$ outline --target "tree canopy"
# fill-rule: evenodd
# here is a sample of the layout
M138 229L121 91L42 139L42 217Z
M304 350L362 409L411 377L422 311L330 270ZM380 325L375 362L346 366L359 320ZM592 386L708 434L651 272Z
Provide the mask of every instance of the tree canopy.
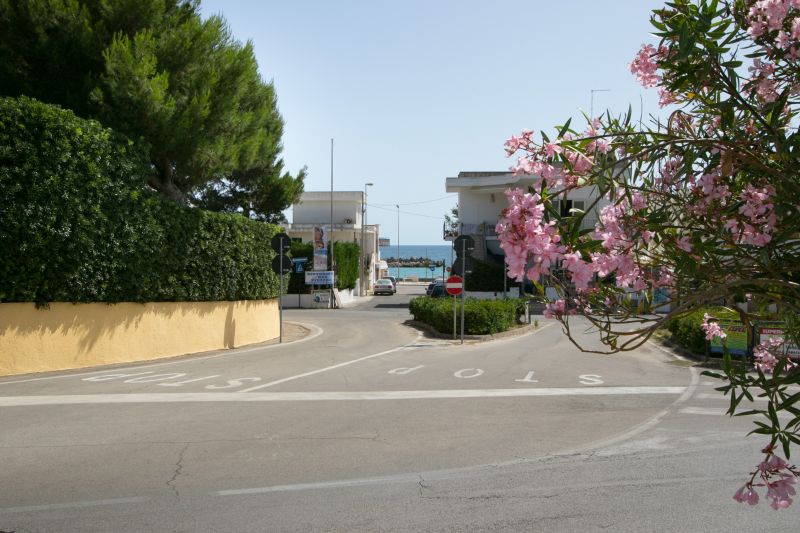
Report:
M79 116L93 118L146 146L152 167L146 183L172 199L210 209L238 212L266 220L281 219L281 211L298 199L303 187L304 169L294 177L284 170L280 157L283 120L278 111L274 85L262 80L251 44L236 41L220 15L201 19L198 0L0 0L0 94L10 96L25 95L74 110Z

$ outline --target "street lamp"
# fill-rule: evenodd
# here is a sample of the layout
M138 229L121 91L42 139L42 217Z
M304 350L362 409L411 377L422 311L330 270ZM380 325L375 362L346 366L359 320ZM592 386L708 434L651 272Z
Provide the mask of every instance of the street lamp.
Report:
M365 249L365 236L366 214L366 203L367 187L373 186L373 183L365 183L364 188L364 194L362 197L362 209L361 232L361 267L360 278L362 278L361 289L361 296L366 296L366 291L367 281L371 276L371 272L367 275L367 265Z
M397 280L399 283L400 277L400 208L399 204L396 204L397 212L397 256L398 254L397 261Z

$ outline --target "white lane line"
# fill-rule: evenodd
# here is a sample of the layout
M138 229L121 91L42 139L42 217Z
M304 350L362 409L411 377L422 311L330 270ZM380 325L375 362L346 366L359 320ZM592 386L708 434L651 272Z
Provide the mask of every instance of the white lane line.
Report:
M313 324L297 322L285 322L299 325L311 330L311 334L296 341L272 344L264 346L237 348L222 351L212 355L194 357L190 354L174 356L180 360L170 357L169 361L146 364L126 363L111 364L101 369L92 371L54 375L10 381L0 381L0 386L12 384L77 377L109 372L119 372L127 370L149 368L196 362L221 357L236 357L258 351L273 349L279 347L292 345L312 340L323 333L323 329Z
M705 415L713 415L715 416L726 415L726 409L715 408L684 407L677 412L684 414Z
M229 496L294 491L336 488L404 482L415 483L420 483L420 475L416 474L401 474L397 475L367 478L359 478L336 481L282 485L254 488L226 490L218 491L213 494L220 496Z
M418 333L416 339L410 343L388 350L330 366L304 373L277 380L249 388L237 391L237 394L246 393L284 383L339 368L381 356L391 353L397 352L412 347L422 338L422 334Z
M55 405L157 403L256 402L329 401L400 400L427 399L499 398L526 397L591 396L636 395L673 395L684 394L687 388L682 386L644 386L636 387L542 388L426 390L318 392L275 392L240 394L239 392L219 393L146 393L124 394L61 395L39 396L0 396L0 407Z
M0 508L0 514L45 511L68 509L78 509L92 507L123 504L138 503L148 500L144 497L132 497L130 498L123 498L73 502L66 503L16 507Z

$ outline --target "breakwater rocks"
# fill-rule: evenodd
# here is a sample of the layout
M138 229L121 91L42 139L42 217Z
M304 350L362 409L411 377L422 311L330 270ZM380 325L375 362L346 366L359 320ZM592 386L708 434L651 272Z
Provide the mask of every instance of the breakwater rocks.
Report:
M439 267L443 266L444 262L441 260L433 260L421 257L419 258L400 258L398 263L398 259L391 257L384 259L389 267L404 267L413 268L434 266Z

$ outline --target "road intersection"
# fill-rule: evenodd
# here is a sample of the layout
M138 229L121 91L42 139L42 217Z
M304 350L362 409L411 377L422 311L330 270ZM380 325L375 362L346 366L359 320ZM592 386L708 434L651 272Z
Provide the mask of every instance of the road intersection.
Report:
M791 515L744 509L727 500L757 459L758 440L742 438L750 424L723 416L727 401L712 390L717 383L699 375L698 370L652 344L626 355L601 356L578 352L552 321L527 334L483 343L460 344L428 337L405 324L408 308L387 304L407 301L416 289L402 286L397 296L373 299L344 311L289 310L284 319L304 326L308 334L294 342L144 364L0 380L0 459L4 465L0 480L7 489L0 493L0 530L33 531L279 531L476 530L529 531L546 522L548 531L593 530L616 524L619 531L670 530L646 525L677 526L687 531L722 531L733 524L771 524L779 532ZM692 528L672 512L656 512L646 520L632 516L614 490L644 499L636 504L649 509L658 498L672 498L690 507L714 510L703 528ZM608 465L624 459L641 470L621 476ZM557 494L580 495L581 502L570 505Z

